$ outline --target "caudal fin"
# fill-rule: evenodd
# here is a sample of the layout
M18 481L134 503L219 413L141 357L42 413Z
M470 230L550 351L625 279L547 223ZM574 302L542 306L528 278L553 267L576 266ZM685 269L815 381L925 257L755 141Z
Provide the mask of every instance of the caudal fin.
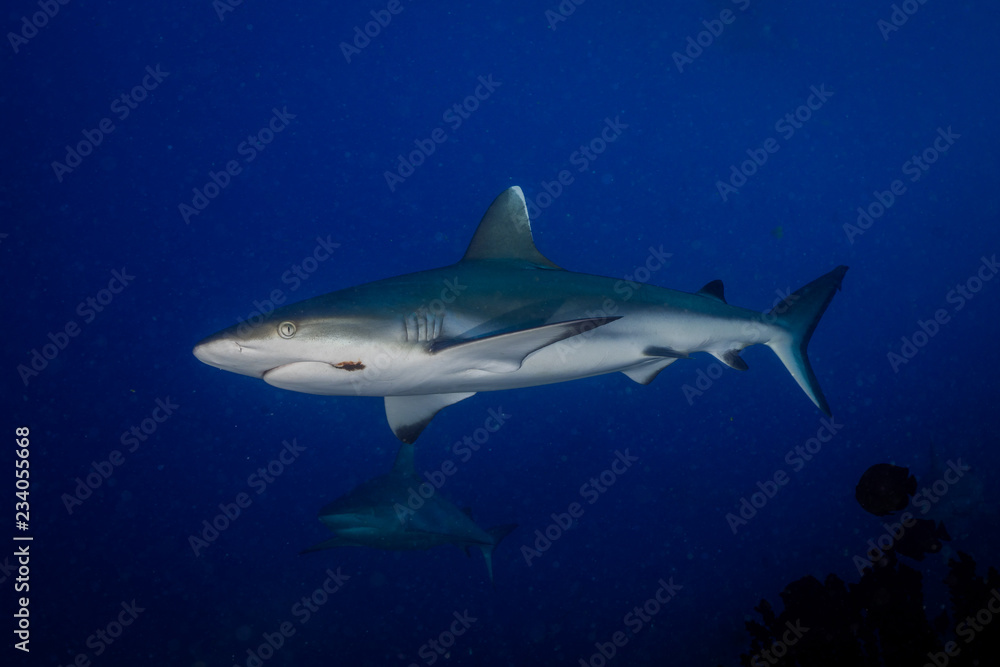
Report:
M784 331L774 336L766 344L773 350L802 389L825 415L831 416L831 411L810 365L807 355L807 346L819 321L841 284L848 267L842 265L799 289L773 308L767 317Z
M509 534L517 527L517 524L506 524L490 528L487 532L493 540L491 544L485 544L479 545L483 553L487 568L491 584L494 583L492 559L492 553L496 546Z

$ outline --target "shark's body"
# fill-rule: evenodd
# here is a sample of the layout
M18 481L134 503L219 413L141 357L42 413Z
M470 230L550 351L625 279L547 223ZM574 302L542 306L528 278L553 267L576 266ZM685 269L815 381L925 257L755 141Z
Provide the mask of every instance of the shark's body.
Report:
M847 267L839 267L794 293L768 314L727 305L720 280L711 282L695 294L563 270L544 257L534 246L523 193L515 186L500 195L485 214L463 259L454 265L360 285L280 308L258 325L232 327L202 341L193 353L206 364L265 380L273 386L312 394L383 396L391 428L401 441L412 442L440 409L479 392L548 384L620 371L645 385L667 366L696 352L708 352L735 369L747 368L738 352L760 342L772 348L813 402L828 415L829 409L806 357L806 346L819 319L839 287Z
M387 550L422 550L450 543L466 549L477 547L483 551L489 575L492 582L492 550L516 526L512 524L495 527L487 531L476 525L468 514L460 510L435 491L428 498L425 489L429 484L415 473L413 444L402 443L391 472L362 483L352 491L323 507L319 513L320 520L336 533L335 537L306 549L302 553L347 546L366 547Z

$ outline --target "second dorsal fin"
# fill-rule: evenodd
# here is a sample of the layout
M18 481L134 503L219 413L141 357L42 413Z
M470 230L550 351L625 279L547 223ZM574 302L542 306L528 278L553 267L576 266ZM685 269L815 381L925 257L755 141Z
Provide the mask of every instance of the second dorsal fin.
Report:
M724 286L722 280L713 280L702 287L697 293L703 296L713 298L723 303L727 303L724 296Z

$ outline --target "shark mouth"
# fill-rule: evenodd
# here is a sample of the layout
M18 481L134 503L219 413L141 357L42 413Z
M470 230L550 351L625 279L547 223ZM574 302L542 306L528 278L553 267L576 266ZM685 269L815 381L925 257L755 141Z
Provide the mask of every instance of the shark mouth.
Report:
M346 361L335 364L318 361L301 361L281 365L264 372L262 378L267 384L280 388L289 390L315 394L323 394L333 389L343 385L345 373L363 370L366 366L359 360L357 361Z

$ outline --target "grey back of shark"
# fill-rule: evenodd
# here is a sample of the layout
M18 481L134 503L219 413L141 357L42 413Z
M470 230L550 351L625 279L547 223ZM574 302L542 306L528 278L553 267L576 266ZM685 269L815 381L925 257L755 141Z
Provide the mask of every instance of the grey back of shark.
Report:
M516 524L500 525L484 531L464 512L447 500L436 489L428 498L420 494L420 486L428 483L416 474L414 466L414 445L405 442L399 449L392 470L388 473L364 482L348 493L323 507L318 518L337 535L301 552L305 553L338 547L366 547L385 550L422 550L451 543L467 550L476 547L482 551L491 583L493 579L492 552L499 542L515 528Z
M522 189L513 186L497 197L483 217L462 260L453 265L364 284L276 309L256 325L239 324L202 340L193 352L205 364L261 379L275 387L312 394L384 396L386 416L396 437L412 443L440 409L484 391L529 387L618 372L647 385L666 367L697 352L707 352L731 368L746 370L740 351L755 343L769 346L814 404L829 416L830 410L807 358L806 348L817 324L841 284L848 267L840 266L794 292L768 313L728 305L718 279L691 293L564 270L541 254L534 243Z

